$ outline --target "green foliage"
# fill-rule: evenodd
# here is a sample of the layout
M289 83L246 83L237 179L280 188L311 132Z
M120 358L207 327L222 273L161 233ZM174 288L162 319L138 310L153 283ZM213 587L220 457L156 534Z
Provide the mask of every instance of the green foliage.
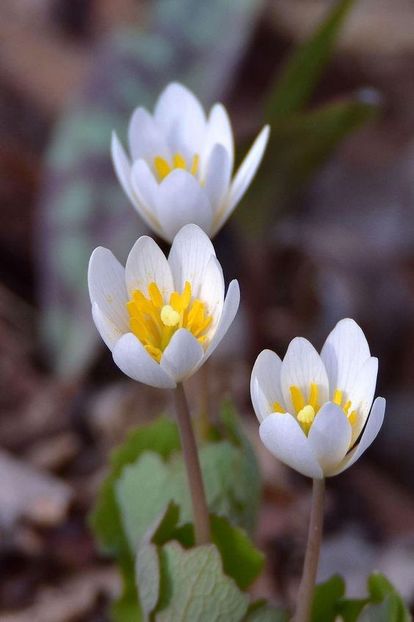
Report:
M248 503L243 504L239 509L240 515L240 523L250 534L254 530L260 504L262 489L260 469L258 463L253 447L243 430L241 423L233 402L229 399L225 399L222 403L219 416L219 429L215 431L219 438L227 439L231 444L240 449L242 459L240 464L239 483L243 482L244 491L243 499L247 493Z
M266 112L266 118L272 125L278 122L280 118L301 110L308 102L320 78L325 67L331 58L338 34L355 0L341 0L336 2L327 16L307 41L293 52L282 72L277 78L268 98Z
M162 602L162 608L156 616L157 622L164 622L175 620L182 622L192 622L196 619L200 622L219 622L223 620L227 622L240 622L248 607L248 596L240 591L233 580L223 573L220 555L214 545L208 545L185 551L177 542L170 542L160 549L161 569L164 576L164 592Z
M145 540L149 528L163 512L168 503L173 499L180 507L180 519L167 521L166 535L162 538L158 529L157 542L175 539L187 548L194 544L193 530L190 524L192 514L185 472L180 451L180 443L176 423L162 416L152 424L140 427L130 433L125 443L112 454L110 471L100 490L95 509L89 520L102 549L116 558L123 576L123 596L114 606L113 617L117 622L127 622L132 619L138 619L139 611L134 575L134 558L137 544ZM229 401L222 407L220 427L214 432L214 442L205 444L201 449L201 461L211 509L222 516L212 517L212 528L214 541L221 553L226 573L232 576L243 589L257 576L263 563L262 554L254 548L243 531L231 525L223 518L227 516L249 531L254 525L260 494L260 476L253 450L243 434L235 410ZM233 557L227 543L232 541Z
M285 614L261 601L249 604L249 599L239 588L246 588L259 572L263 561L262 555L255 549L241 530L231 525L226 518L212 516L213 544L189 549L180 542L179 517L178 507L172 502L142 538L138 547L136 569L137 582L144 621L165 622L170 619L179 622L198 620L228 620L236 622L286 622ZM249 575L240 572L240 565L249 569Z
M244 210L244 217L252 231L262 232L274 216L274 203L281 211L286 205L287 200L305 184L319 167L331 156L333 151L342 140L350 133L363 125L377 114L376 106L356 99L344 99L324 106L314 111L304 114L295 115L274 126L266 158L263 163L260 174L255 185L256 197L260 210Z
M345 583L341 576L336 575L324 583L316 586L311 615L311 622L334 622L337 616L338 601L345 595Z
M353 4L353 0L340 0L334 6L309 40L296 50L288 61L281 75L277 77L269 92L265 106L266 110L265 119L271 126L269 145L252 190L253 197L249 206L237 211L250 234L263 235L271 222L275 220L275 205L279 214L288 206L293 195L303 187L332 154L338 145L351 133L375 117L378 111L378 107L355 96L342 98L310 111L304 109L314 91L321 76L332 55L335 42L345 19Z
M212 516L211 520L212 540L220 552L222 560L224 572L233 578L240 589L244 590L251 584L260 573L263 567L264 561L264 555L254 547L247 535L242 529L232 525L226 517Z
M174 454L167 463L156 452L144 452L135 463L125 467L116 485L117 497L122 515L124 527L132 550L136 547L148 527L157 517L169 501L173 501L180 507L182 523L190 522L192 515L191 499L188 493L185 467L181 454ZM249 491L240 475L242 470L244 458L240 450L225 440L203 446L199 453L208 504L212 513L227 516L242 526L245 507L249 502Z
M373 573L368 580L368 589L369 595L368 604L363 608L361 613L357 620L359 622L410 622L411 616L402 598L385 576L379 573Z
M264 601L260 600L253 603L249 607L246 616L243 618L243 622L288 622L289 617L287 613L270 605Z
M130 433L122 446L113 452L111 459L111 467L110 472L102 484L97 500L95 509L90 518L90 524L101 548L112 555L117 559L123 579L123 593L119 601L114 605L113 614L114 620L121 622L126 620L137 619L139 614L134 576L134 558L129 546L123 529L121 517L115 495L115 484L125 466L136 460L144 451L151 449L166 458L179 449L179 439L177 429L174 423L165 417L161 417L152 424L138 428Z
M345 597L345 585L343 579L338 576L334 576L326 582L317 586L315 591L311 622L335 622L338 618L345 622L409 622L411 617L401 597L389 581L382 575L374 572L368 579L368 597L361 599L349 599Z

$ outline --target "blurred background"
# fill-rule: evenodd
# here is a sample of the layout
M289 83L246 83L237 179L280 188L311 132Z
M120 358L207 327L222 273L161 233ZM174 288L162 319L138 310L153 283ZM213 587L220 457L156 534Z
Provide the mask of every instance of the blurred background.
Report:
M338 571L346 575L350 595L363 595L366 575L374 568L385 572L409 602L414 603L414 198L414 7L411 0L231 0L200 3L195 0L2 0L0 11L0 252L0 619L5 622L104 621L108 602L119 586L114 566L98 554L86 523L112 448L125 437L126 430L170 407L167 394L127 381L114 366L91 321L85 271L91 251L97 244L110 247L123 262L132 243L145 229L115 181L109 150L111 129L124 136L129 116L137 105L151 106L166 83L177 79L193 89L207 107L219 99L228 107L234 126L239 160L264 121L272 125L272 138L260 172L247 195L215 242L227 278L240 279L243 303L236 325L210 366L213 417L216 401L227 393L233 395L259 456L264 479L263 503L256 531L257 543L268 555L266 570L253 593L288 605L296 591L307 526L310 484L275 461L258 443L257 426L248 397L250 367L263 346L283 354L294 335L307 336L318 349L338 319L351 315L362 325L380 368L377 393L387 398L386 422L376 443L354 468L329 481L325 539L320 568L321 580ZM190 395L196 404L199 379L190 381Z

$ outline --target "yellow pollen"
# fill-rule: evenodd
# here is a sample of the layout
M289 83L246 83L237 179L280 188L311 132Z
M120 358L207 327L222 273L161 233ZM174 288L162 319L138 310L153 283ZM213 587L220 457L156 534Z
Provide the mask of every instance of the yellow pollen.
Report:
M165 326L171 327L175 327L179 323L180 319L180 313L173 309L172 305L164 305L161 310L161 315L160 313L161 320Z
M272 412L279 413L286 413L286 411L278 402L274 402L272 405Z
M156 361L160 362L163 353L174 334L179 328L184 328L191 332L201 345L205 347L208 341L208 333L212 323L212 316L208 313L207 304L198 299L192 299L192 290L191 285L187 280L181 293L175 291L170 294L169 300L165 300L157 284L153 282L149 284L147 294L137 289L133 292L131 298L126 305L129 316L129 322L131 331L140 341L148 352Z
M315 417L315 411L313 407L309 404L308 404L299 411L297 415L297 419L301 425L302 429L307 433L308 433L313 421Z
M154 168L160 182L173 170L178 169L187 170L191 175L196 175L199 169L199 165L200 159L198 154L196 154L192 157L191 161L188 165L186 159L181 153L175 153L172 157L172 161L170 164L163 156L156 156L154 159Z

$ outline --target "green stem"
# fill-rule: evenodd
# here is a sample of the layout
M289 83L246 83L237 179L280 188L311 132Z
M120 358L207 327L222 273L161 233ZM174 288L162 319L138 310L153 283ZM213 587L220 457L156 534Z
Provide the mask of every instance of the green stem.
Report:
M313 479L313 486L311 512L308 535L307 545L301 581L298 593L298 600L296 612L294 618L294 622L309 622L311 614L314 591L318 566L323 526L325 483L325 479Z
M210 527L208 509L197 448L187 401L183 385L179 383L174 391L175 404L183 454L185 464L192 502L196 544L201 545L210 542Z

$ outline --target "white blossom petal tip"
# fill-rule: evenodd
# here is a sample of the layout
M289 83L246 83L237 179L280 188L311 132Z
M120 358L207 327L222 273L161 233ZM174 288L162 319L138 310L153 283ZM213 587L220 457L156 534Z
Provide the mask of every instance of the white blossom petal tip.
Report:
M172 242L175 235L184 224L193 222L199 225L210 237L214 236L227 219L251 182L263 156L269 134L269 126L264 127L258 136L233 181L231 181L234 157L233 133L227 112L221 103L214 104L208 116L196 96L184 85L173 81L162 91L155 105L153 114L140 106L133 112L128 131L129 155L124 149L114 132L112 137L111 150L114 167L118 178L125 192L138 213L147 225L167 241Z
M196 372L222 339L234 318L239 302L238 282L232 281L225 298L223 273L209 238L197 225L191 224L184 227L175 237L168 260L153 239L147 236L140 237L131 249L124 269L108 249L97 248L91 256L88 276L93 318L100 335L113 354L113 358L118 367L131 378L154 387L172 388Z
M353 464L373 441L378 433L383 421L386 401L382 398L376 399L368 416L374 393L378 367L378 360L371 356L366 339L361 329L353 320L345 319L338 323L327 339L320 356L306 339L296 338L291 342L283 361L269 350L263 351L257 359L252 371L251 382L251 396L254 409L260 422L260 436L266 447L283 462L300 472L311 477L326 477L336 475ZM320 475L315 467L313 460L318 464Z

